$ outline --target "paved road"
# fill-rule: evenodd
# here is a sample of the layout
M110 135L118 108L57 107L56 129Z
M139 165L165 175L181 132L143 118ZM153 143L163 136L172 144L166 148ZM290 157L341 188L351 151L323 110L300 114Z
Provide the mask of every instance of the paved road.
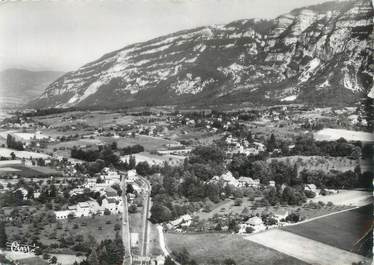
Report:
M178 265L182 265L180 263L173 259L173 258L170 254L167 248L166 243L165 237L164 234L162 225L157 225L157 227L159 238L160 247L165 257L170 256L174 262L175 263Z

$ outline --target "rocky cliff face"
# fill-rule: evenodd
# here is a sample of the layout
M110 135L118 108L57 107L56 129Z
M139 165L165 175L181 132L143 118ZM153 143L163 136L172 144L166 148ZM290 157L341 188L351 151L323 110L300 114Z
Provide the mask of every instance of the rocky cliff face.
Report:
M34 107L122 107L140 105L159 105L192 104L198 105L247 102L262 104L281 102L310 103L329 105L340 105L353 104L361 97L373 94L373 77L374 73L373 58L374 37L373 28L374 11L370 0L329 2L322 4L298 9L270 21L258 20L242 20L219 26L202 27L175 33L145 42L131 45L105 55L99 59L63 76L49 86L37 100L29 104Z

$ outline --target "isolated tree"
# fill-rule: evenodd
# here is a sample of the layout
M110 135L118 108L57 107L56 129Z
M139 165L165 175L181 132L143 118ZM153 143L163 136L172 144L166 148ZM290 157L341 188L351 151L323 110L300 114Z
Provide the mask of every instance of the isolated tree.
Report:
M134 204L133 204L129 206L128 211L130 213L136 213L137 211L137 206Z
M213 183L209 183L206 187L206 194L207 196L212 202L217 203L220 201L220 189L218 185Z
M117 142L113 141L111 145L111 149L113 150L117 150Z
M135 191L133 187L130 183L128 184L127 185L126 190L126 194L130 193L134 193L134 191Z
M128 166L130 170L133 169L135 169L136 164L136 160L134 156L130 155L129 160L129 166Z
M276 147L276 140L274 134L272 133L269 140L268 139L267 146L267 151L270 152L274 151L274 150Z
M17 190L14 194L15 202L17 206L19 206L23 204L23 200L24 198L23 194L21 190Z
M117 223L114 225L114 230L117 231L119 231L121 229L121 225Z
M151 169L147 161L142 161L144 162L140 162L136 165L135 169L136 167L136 172L141 175L144 176L149 175L151 173Z
M53 256L50 261L51 264L56 264L57 262L57 257L55 256Z
M165 221L169 221L171 218L172 217L170 209L165 206L163 206L159 204L154 204L151 208L151 216L150 220L154 223L161 223Z

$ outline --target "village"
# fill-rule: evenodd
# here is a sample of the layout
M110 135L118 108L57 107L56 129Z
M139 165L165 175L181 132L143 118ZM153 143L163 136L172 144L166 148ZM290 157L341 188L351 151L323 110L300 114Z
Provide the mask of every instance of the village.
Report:
M357 118L357 109L314 109L301 106L286 105L265 109L248 110L240 113L203 111L197 112L171 112L159 111L124 114L115 112L100 112L95 115L82 111L41 115L34 111L19 113L1 123L0 142L0 199L4 205L1 214L9 242L23 239L19 235L25 234L31 236L23 243L41 245L38 258L43 262L52 262L69 265L84 261L90 234L97 233L97 245L104 240L120 240L124 246L123 258L137 264L168 264L180 261L180 249L173 249L175 239L183 240L184 235L209 234L237 235L246 240L247 236L297 227L312 220L364 206L370 203L370 194L357 183L367 177L368 163L362 155L367 135L359 130L365 123ZM51 228L62 232L42 231L33 218L24 216L30 211L39 216L41 223L53 220ZM323 135L329 131L341 133L345 140ZM74 238L79 241L68 244Z

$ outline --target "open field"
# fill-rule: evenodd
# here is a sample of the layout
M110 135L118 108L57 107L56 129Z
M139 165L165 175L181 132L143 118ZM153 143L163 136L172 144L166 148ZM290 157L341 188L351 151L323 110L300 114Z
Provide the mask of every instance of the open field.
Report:
M314 133L314 136L315 140L320 141L334 141L340 139L338 138L343 138L347 140L348 141L355 141L370 142L374 142L374 136L372 133L357 131L353 131L342 129L334 129L326 128Z
M132 123L140 117L129 116L118 112L104 111L72 111L74 112L69 112L57 114L53 114L45 116L35 117L33 118L48 125L69 126L80 123L85 123L97 127L102 127L113 126L113 124L127 124Z
M73 265L75 261L80 262L86 259L86 257L84 256L80 256L78 257L74 255L60 254L48 253L52 256L56 256L57 260L57 262L61 264L62 265Z
M0 148L0 156L7 157L11 157L11 153L13 152L16 156L18 158L23 158L27 159L32 158L41 158L45 159L49 158L49 155L48 155L41 153L25 151L19 151L7 148Z
M314 202L318 202L321 201L325 203L331 202L335 205L341 205L360 206L369 204L373 202L372 193L366 191L352 190L339 190L339 192L340 193L323 196L318 196L310 200Z
M244 239L240 236L231 234L220 234L216 233L202 234L177 234L165 233L166 245L170 252L175 251L180 252L185 248L189 253L191 258L195 260L199 264L217 264L228 258L234 259L237 265L258 265L262 264L273 265L306 265L307 263L279 252Z
M11 165L4 167L0 167L0 176L5 175L16 175L22 177L47 177L53 175L62 175L62 173L54 169L47 167L40 167L38 166L34 167L30 167L22 165Z
M143 146L146 152L147 151L155 151L165 149L167 144L175 144L178 142L171 140L166 139L159 137L150 136L144 135L137 135L134 137L121 137L117 139L115 139L111 137L98 137L102 142L110 144L114 141L117 142L119 148L121 148L132 145L139 144Z
M244 236L244 238L252 242L255 242L304 261L309 264L328 265L352 265L353 262L358 262L364 260L362 256L343 250L303 237L292 233L275 229L260 233Z
M59 156L65 157L69 158L71 154L71 150L75 145L75 147L88 146L96 147L97 145L103 143L99 140L95 139L80 139L76 140L63 142L48 144L47 148L46 148L41 151L48 153L52 153Z
M372 224L372 205L367 206L349 211L342 212L315 220L297 225L285 227L283 229L301 236L339 248L349 251L352 251L360 254L366 256L371 253L372 239L371 233L363 239L360 243L355 243L362 237L363 237Z

